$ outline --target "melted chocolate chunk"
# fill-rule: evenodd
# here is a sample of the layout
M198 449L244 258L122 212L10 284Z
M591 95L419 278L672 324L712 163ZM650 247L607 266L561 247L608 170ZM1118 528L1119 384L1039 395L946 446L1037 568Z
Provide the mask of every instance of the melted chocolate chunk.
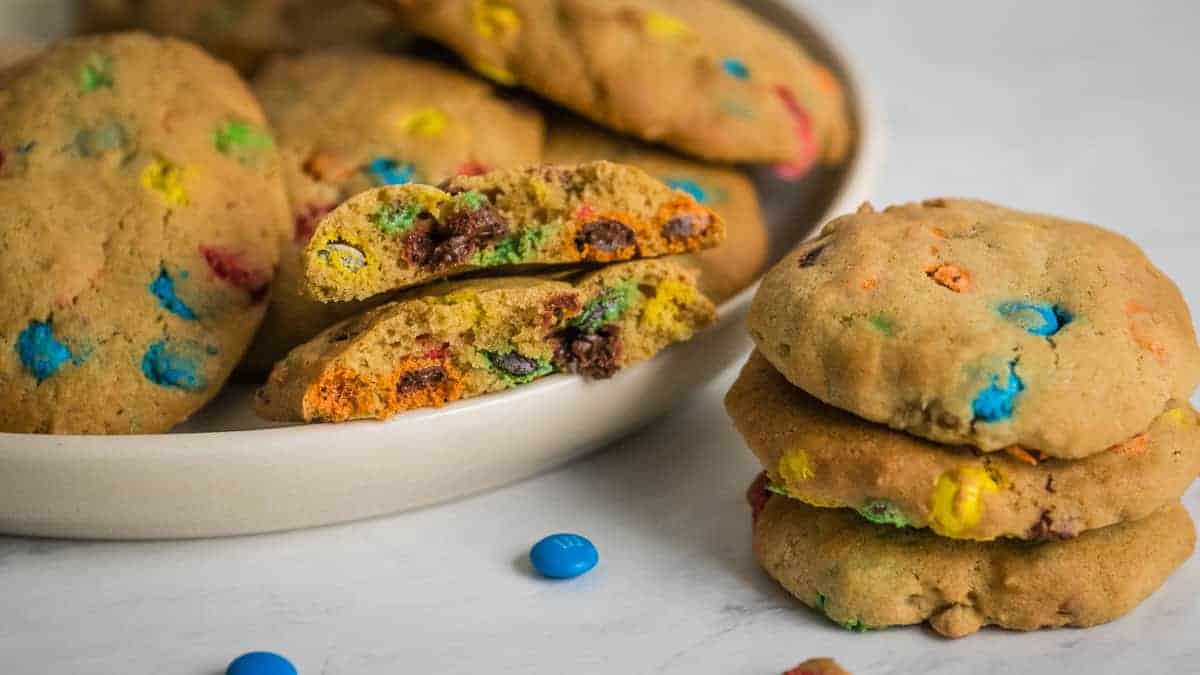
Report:
M531 375L539 369L539 365L537 361L526 357L516 352L509 352L509 353L492 357L492 364L498 369L514 377L525 377Z
M820 256L827 246L823 244L803 253L798 260L798 266L801 268L805 268L813 266L818 260Z
M494 208L490 204L484 203L475 209L459 211L442 223L440 230L451 236L459 236L477 239L486 239L499 238L508 234L508 228Z
M409 265L439 269L448 267L462 262L491 242L507 235L510 230L490 204L485 204L476 209L460 211L443 222L438 222L429 217L420 218L411 231L406 241L406 258Z
M595 379L604 379L610 377L620 369L619 360L623 352L619 326L609 325L600 328L592 333L585 333L577 328L567 328L555 336L556 344L554 360L559 369L580 373Z
M579 308L579 301L576 296L569 294L561 294L552 297L543 304L542 322L543 326L548 328L559 322L562 318L565 312L573 312Z
M441 366L430 366L405 373L398 381L396 387L397 393L401 394L444 382L447 378L446 370Z
M610 253L633 246L636 239L634 231L623 223L610 219L600 219L586 224L581 227L576 237L575 243L578 250L582 251L588 246L601 252Z
M695 231L695 218L690 215L681 215L672 218L667 221L662 229L663 236L670 239L691 237Z
M691 214L681 214L670 219L666 222L661 231L664 237L671 239L684 238L692 236L699 236L706 232L712 221L711 217Z

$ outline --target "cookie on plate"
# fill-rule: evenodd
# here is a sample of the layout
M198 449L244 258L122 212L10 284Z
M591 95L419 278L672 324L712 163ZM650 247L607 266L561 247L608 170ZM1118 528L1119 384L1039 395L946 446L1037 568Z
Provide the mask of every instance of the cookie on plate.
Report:
M263 315L281 234L288 228L286 202L276 149L257 101L234 71L188 43L136 33L66 40L0 73L0 246L7 255L0 286L0 431L67 433L150 433L168 430L214 396L246 348Z
M332 327L296 349L276 366L257 398L257 413L268 419L288 421L341 421L364 418L384 418L403 410L431 406L511 388L556 372L577 372L593 378L606 378L628 365L645 360L672 343L689 339L694 332L714 322L714 305L697 290L693 273L666 260L619 263L576 279L560 280L525 277L502 277L453 282L416 289L407 296Z
M0 68L4 68L31 57L39 52L41 48L31 44L21 43L2 43L0 46Z
M302 256L306 293L323 302L355 300L477 270L513 272L523 268L596 262L602 263L688 252L717 245L725 238L723 220L684 191L671 189L635 167L600 161L574 165L498 169L478 176L456 175L438 188L415 184L378 188L353 197L321 220Z
M753 354L726 397L726 407L741 435L765 468L776 490L817 507L851 507L873 522L901 527L927 527L943 537L982 540L1006 537L1030 539L1068 539L1084 531L1141 518L1179 499L1200 471L1200 420L1187 402L1171 401L1147 430L1108 450L1079 460L1045 459L1014 446L1001 453L982 455L966 447L942 446L859 418L823 403L791 384L758 353Z
M545 153L547 162L563 164L597 160L607 160L637 166L669 186L689 193L700 203L711 208L721 216L726 228L726 241L719 247L685 255L681 259L699 269L701 289L718 304L749 286L765 269L768 252L768 236L753 183L743 174L735 169L701 162L663 151L625 137L617 136L585 122L561 116L550 121Z
M818 238L803 245L766 273L747 322L759 350L790 381L825 402L869 419L945 444L969 444L989 452L1016 445L1054 457L1077 458L1101 452L1146 430L1170 400L1188 400L1200 379L1200 355L1187 306L1176 286L1128 239L1093 225L964 199L936 199L874 211L868 206L830 222Z
M402 38L387 10L367 0L332 2L325 0L187 0L83 0L79 5L77 25L80 32L90 33L134 29L184 38L194 42L216 56L232 63L244 72L251 72L272 54L342 46L383 47L401 43Z
M796 500L764 492L762 480L750 489L751 504L756 506L753 541L755 556L767 573L805 604L826 614L831 620L853 631L927 622L938 632L951 638L968 635L989 624L1019 630L1066 626L1090 626L1111 621L1133 610L1191 556L1197 534L1186 510L1177 502L1140 520L1086 532L1073 540L1032 544L1018 541L972 542L943 538L925 530L901 529L870 523L847 509L815 508Z
M691 155L719 161L784 163L782 175L798 178L817 162L837 163L844 159L852 139L842 88L830 71L812 59L795 41L736 3L714 0L390 0L405 27L444 43L481 74L506 85L520 84L607 127L674 147Z
M327 50L271 60L253 83L276 132L295 227L286 238L267 317L247 359L247 370L266 372L276 360L329 325L371 306L363 303L320 304L302 295L301 253L321 217L353 195L379 185L418 181L437 183L458 173L475 174L492 168L541 162L545 126L539 112L499 99L490 84L434 63L362 51Z

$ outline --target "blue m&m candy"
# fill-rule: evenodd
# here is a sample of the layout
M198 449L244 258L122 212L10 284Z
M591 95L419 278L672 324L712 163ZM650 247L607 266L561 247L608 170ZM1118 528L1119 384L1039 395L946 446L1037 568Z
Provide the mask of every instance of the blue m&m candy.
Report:
M559 533L545 537L534 545L530 552L530 559L534 568L544 576L554 578L571 578L584 574L593 568L598 563L598 552L590 540L575 534Z
M240 656L230 663L226 670L226 675L297 675L297 671L290 661L280 655L269 652L250 652Z

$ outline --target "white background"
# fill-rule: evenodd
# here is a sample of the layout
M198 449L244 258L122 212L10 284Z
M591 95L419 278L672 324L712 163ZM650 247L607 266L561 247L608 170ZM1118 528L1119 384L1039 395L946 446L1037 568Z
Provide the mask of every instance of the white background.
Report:
M1126 619L1100 628L1020 634L992 630L958 641L942 640L923 627L862 634L846 633L790 599L757 569L749 555L749 515L741 496L756 466L728 424L720 403L728 377L699 392L670 419L584 462L488 495L407 515L307 532L203 542L125 544L56 542L0 538L0 673L40 675L87 673L218 675L231 657L250 649L274 649L291 656L304 675L423 673L695 673L776 674L812 655L833 655L858 675L893 673L1168 673L1200 670L1200 565L1193 559L1164 589ZM1200 231L1194 215L1200 157L1200 96L1197 92L1199 5L1189 2L858 2L815 0L807 5L855 54L887 122L888 156L875 192L877 205L935 195L975 196L1098 222L1134 237L1200 309ZM523 558L528 546L544 533L562 530L582 532L598 545L602 561L593 574L557 584L533 578ZM19 18L0 24L0 36L21 35L57 20L51 2L0 0L0 8ZM1200 491L1191 490L1188 505L1200 515Z

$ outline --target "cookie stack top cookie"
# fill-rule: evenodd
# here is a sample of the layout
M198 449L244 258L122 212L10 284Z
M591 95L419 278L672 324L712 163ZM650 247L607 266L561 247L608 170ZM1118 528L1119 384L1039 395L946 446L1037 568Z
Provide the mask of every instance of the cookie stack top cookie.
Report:
M875 211L868 207L828 223L819 237L793 252L767 274L749 315L749 328L759 350L789 381L825 402L863 417L940 443L967 444L990 453L1014 445L1053 457L1078 458L1100 452L1146 429L1172 399L1187 401L1200 379L1200 353L1187 306L1176 286L1127 238L1086 223L1007 209L978 200L938 199Z

